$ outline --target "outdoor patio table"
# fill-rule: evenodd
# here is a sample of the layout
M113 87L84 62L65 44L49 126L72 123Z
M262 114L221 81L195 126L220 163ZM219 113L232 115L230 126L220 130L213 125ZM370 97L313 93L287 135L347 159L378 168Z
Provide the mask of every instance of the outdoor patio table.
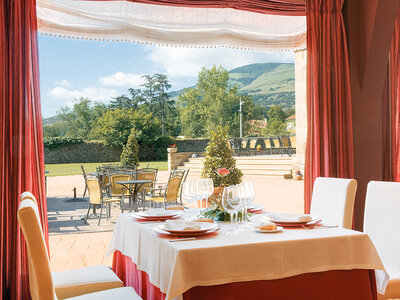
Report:
M130 210L129 208L130 213L134 208L134 211L138 212L137 201L137 193L141 186L148 183L152 183L154 181L150 180L128 180L126 181L117 181L116 183L122 185L130 191L129 196Z
M142 223L135 221L131 214L121 214L117 222L110 244L108 254L113 253L113 269L126 285L134 287L139 295L144 299L270 299L278 300L298 299L318 299L331 300L344 299L361 300L376 299L377 292L384 292L388 279L387 274L372 242L367 234L341 228L297 229L286 229L281 232L272 234L263 234L248 228L238 236L228 236L224 234L230 225L220 223L221 231L215 236L171 243L168 238L159 236L152 230L161 223Z

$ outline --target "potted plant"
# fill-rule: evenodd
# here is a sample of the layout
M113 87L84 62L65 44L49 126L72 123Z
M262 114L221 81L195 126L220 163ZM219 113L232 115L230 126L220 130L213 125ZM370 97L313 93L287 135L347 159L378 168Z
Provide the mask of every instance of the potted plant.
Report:
M176 153L178 149L177 150L176 144L171 144L173 145L169 145L169 148L167 148L168 153Z
M262 149L262 146L261 145L257 145L256 148L256 149L259 153Z
M302 180L303 178L303 176L300 170L297 170L295 173L295 179L298 180Z

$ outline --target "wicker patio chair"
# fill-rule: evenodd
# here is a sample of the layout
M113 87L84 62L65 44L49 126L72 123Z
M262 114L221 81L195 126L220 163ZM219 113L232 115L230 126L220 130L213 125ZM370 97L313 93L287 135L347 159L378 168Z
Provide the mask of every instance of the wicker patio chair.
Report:
M143 211L145 208L145 204L144 200L147 192L151 191L155 186L155 185L157 178L158 168L157 168L152 171L148 171L140 172L137 175L137 180L150 180L153 182L141 185L138 190L137 193L142 198L139 200L143 201Z
M290 136L289 138L291 146L292 152L292 154L295 154L296 152L296 136Z
M164 208L166 208L168 202L169 203L173 203L178 204L178 198L180 186L183 178L183 174L182 176L177 175L179 176L173 176L169 179L166 187L164 188L159 188L149 189L146 193L150 196L144 196L145 200L143 204L145 207L145 201L149 201L149 202L154 203L164 204Z
M250 151L248 149L249 140L247 139L242 139L242 140L240 145L239 154L240 156L243 152L244 153L248 155L250 155Z
M280 141L279 137L273 137L272 140L273 144L274 154L281 154L282 150Z
M265 150L265 154L272 154L273 152L273 146L270 138L264 138Z
M86 180L86 184L88 188L89 196L89 205L86 217L84 222L87 223L88 216L92 205L100 205L101 209L100 212L98 225L100 225L101 218L104 205L107 205L106 210L106 217L108 221L110 214L110 209L109 204L112 203L119 202L121 206L121 211L123 206L122 197L109 197L106 192L101 186L101 184L98 178L94 176L87 176Z
M251 152L253 152L255 156L257 151L256 145L257 147L257 140L259 139L255 138L251 138L253 139L250 139L249 146L249 154L250 156Z
M280 136L281 146L281 154L288 154L289 156L290 157L292 153L290 143L289 137L283 136L281 138Z

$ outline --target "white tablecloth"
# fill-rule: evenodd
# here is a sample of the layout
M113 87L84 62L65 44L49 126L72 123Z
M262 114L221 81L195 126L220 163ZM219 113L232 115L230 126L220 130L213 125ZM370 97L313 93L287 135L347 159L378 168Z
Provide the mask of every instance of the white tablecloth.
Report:
M201 286L213 285L244 281L278 279L306 273L336 270L365 269L376 269L377 288L380 293L384 292L388 280L388 276L371 240L368 235L363 233L341 228L295 229L286 229L279 233L269 234L258 233L249 228L238 236L228 236L224 234L229 225L220 222L221 229L218 236L207 239L200 239L170 243L168 239L159 237L152 229L161 223L148 223L142 224L133 220L132 214L121 214L116 225L109 247L108 255L117 250L126 256L130 257L139 270L145 271L149 276L149 281L167 295L166 299L179 299L184 292L195 286ZM257 214L256 219L263 216Z

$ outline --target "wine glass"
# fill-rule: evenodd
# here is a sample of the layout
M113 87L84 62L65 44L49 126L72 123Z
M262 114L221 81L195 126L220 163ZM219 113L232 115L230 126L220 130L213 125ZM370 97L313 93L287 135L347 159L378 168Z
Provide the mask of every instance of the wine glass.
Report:
M188 203L189 204L193 203L197 201L197 197L195 193L195 182L193 181L185 181L182 187L182 200ZM189 213L190 217L193 217L193 209L189 209Z
M208 207L208 198L212 195L214 191L214 187L212 178L207 178L205 179L204 180L205 184L206 198L206 207Z
M234 217L234 214L237 212L240 205L240 200L238 196L238 191L237 187L233 186L228 186L230 187L225 187L223 191L221 203L224 210L228 212L230 216L231 224L231 229L225 234L230 235L234 235L238 234L238 230L233 230L234 225L233 221Z

